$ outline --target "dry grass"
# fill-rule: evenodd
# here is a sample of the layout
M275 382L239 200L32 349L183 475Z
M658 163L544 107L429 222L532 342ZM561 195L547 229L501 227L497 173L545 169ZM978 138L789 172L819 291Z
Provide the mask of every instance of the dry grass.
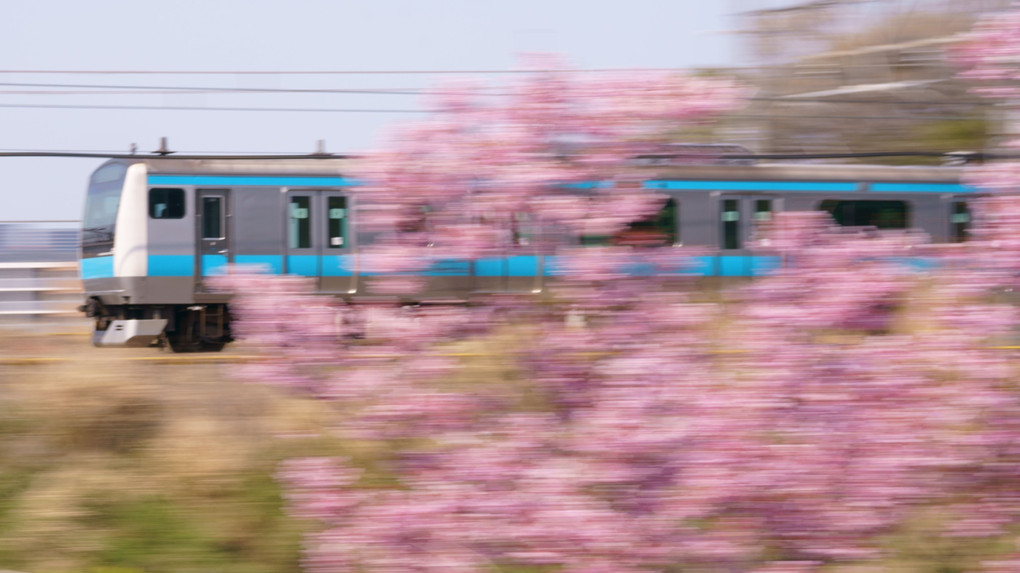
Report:
M240 383L227 375L231 364L164 364L140 361L136 358L159 355L156 349L95 349L85 336L60 336L0 331L0 358L30 359L17 364L0 364L0 567L44 573L117 571L123 573L142 571L298 571L299 526L284 516L278 488L272 476L279 460L295 453L331 453L338 448L327 432L328 413L320 404L265 387ZM240 346L227 352L243 354ZM284 439L279 436L313 436Z

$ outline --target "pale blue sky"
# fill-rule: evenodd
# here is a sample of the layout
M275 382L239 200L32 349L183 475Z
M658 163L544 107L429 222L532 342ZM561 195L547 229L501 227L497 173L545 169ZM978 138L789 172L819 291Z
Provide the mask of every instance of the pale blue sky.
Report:
M382 89L429 87L442 78L422 75L247 76L133 75L57 75L10 72L14 70L448 70L511 69L521 52L558 52L580 68L652 67L681 68L736 64L737 38L722 32L735 26L729 15L747 3L734 1L644 0L585 2L570 0L242 0L176 0L172 2L97 0L6 1L0 25L0 125L0 150L82 150L127 151L132 142L142 151L154 150L164 135L179 152L310 152L321 138L334 153L368 150L386 124L416 116L404 113L269 112L22 108L10 105L230 107L362 109L419 109L419 98L401 95L201 93L95 94L53 95L54 87L10 84L60 84L169 87ZM0 220L79 219L86 179L101 159L0 159L4 184L0 200ZM126 91L112 86L106 92Z

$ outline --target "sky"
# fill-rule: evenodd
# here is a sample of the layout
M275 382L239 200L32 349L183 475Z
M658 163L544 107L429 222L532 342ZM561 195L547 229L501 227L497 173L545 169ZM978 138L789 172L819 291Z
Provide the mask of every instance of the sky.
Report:
M245 93L237 89L304 89L421 90L462 76L426 74L290 74L282 72L320 71L356 72L514 69L521 53L550 52L561 54L576 68L685 68L736 65L737 37L725 32L735 25L730 15L749 2L677 0L510 0L178 0L171 2L100 0L7 0L0 21L0 151L74 151L127 152L134 143L141 154L157 149L163 136L178 153L302 153L315 151L318 139L334 154L368 151L380 141L388 125L421 117L421 96L401 94L299 93ZM0 221L80 219L87 179L102 159L1 158ZM49 73L56 71L174 71L281 72L271 74ZM236 91L188 93L187 87L228 89ZM506 76L469 76L484 82L498 82ZM263 108L259 111L233 111L225 108Z

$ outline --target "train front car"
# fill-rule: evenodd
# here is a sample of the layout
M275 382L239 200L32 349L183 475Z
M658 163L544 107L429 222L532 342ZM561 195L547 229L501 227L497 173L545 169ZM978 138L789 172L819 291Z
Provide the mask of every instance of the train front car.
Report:
M196 216L193 209L187 209L187 194L184 188L154 186L147 161L113 161L98 168L90 179L83 222L80 270L84 286L85 304L80 308L94 321L93 344L104 347L145 347L164 341L175 351L218 351L231 340L225 295L211 293L200 301L195 288L194 254L196 249Z
M145 164L120 161L109 161L96 170L89 181L83 219L80 270L84 287L85 303L81 309L96 322L92 342L98 346L147 346L155 342L165 329L168 320L161 316L153 316L133 306L137 286L134 280L146 276L147 231L144 218L137 215L138 210L144 210L146 182Z
M212 278L225 274L230 263L256 267L269 274L288 274L308 277L320 292L346 298L357 292L357 265L352 260L355 245L349 212L353 180L341 175L346 163L342 158L288 159L187 159L141 158L123 161L111 160L96 170L89 183L84 220L81 269L85 290L84 312L95 320L94 343L98 346L145 346L163 342L176 352L219 351L232 340L228 307L230 294L216 290Z

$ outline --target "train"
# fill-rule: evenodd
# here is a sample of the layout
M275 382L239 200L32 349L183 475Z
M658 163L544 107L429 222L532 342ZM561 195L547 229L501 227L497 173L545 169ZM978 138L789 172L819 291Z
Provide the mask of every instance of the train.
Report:
M230 295L212 288L209 282L233 264L260 265L265 273L308 276L321 292L354 302L373 299L372 277L359 263L359 250L371 243L371 236L357 231L358 180L350 176L350 158L186 159L159 157L109 159L92 173L88 186L82 227L80 270L84 288L83 312L94 321L93 344L104 347L165 345L175 352L220 351L231 339ZM645 236L645 247L700 246L713 255L698 257L697 267L687 272L706 277L750 277L767 273L776 266L775 258L760 255L749 248L756 225L780 211L827 210L839 225L922 230L935 242L966 241L970 220L969 203L981 192L963 181L960 167L742 162L680 165L652 159L643 166L642 188L668 197L658 216L631 225L631 236ZM438 261L426 270L427 285L417 297L422 301L465 300L476 292L542 292L556 274L554 258L521 245L500 258Z

